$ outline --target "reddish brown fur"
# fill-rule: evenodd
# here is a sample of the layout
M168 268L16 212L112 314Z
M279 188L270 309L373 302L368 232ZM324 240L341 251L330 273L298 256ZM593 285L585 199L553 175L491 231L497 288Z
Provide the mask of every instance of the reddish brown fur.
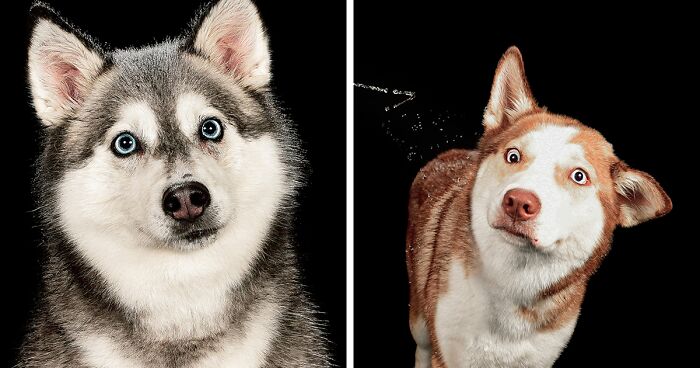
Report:
M412 185L409 204L409 218L407 238L407 261L410 286L410 320L412 324L421 313L425 318L433 346L437 346L433 322L437 300L444 291L446 286L444 276L450 260L457 258L463 260L466 271L474 268L475 249L469 228L470 219L469 196L477 166L478 157L474 151L458 150L451 150L440 155L420 170ZM433 367L444 367L438 350L434 349Z
M524 115L506 129L497 134L488 131L479 142L479 151L453 150L443 153L420 170L412 185L409 206L409 219L407 239L407 260L411 293L410 298L410 320L412 324L419 315L424 315L431 338L434 356L435 367L443 367L434 327L435 309L439 298L446 290L446 275L450 261L456 258L462 260L467 273L473 272L477 266L477 252L470 230L470 196L476 172L483 156L478 153L502 155L510 142L543 124L549 124L575 127L581 131L573 140L584 143L586 158L596 168L595 183L606 217L603 234L593 254L585 264L542 292L540 298L531 306L521 306L520 313L541 331L557 329L578 315L588 278L593 274L608 251L613 230L617 223L619 205L614 194L611 167L619 161L599 133L568 117L542 112Z
M603 209L605 220L602 233L592 254L585 263L540 292L538 297L529 305L520 306L517 312L539 331L556 330L578 316L588 280L598 267L610 248L613 230L621 221L621 205L631 201L616 190L615 181L622 173L633 171L653 185L664 206L654 214L658 217L671 210L671 201L657 182L648 174L630 169L615 156L609 143L596 131L569 117L549 113L544 109L536 106L525 77L521 55L515 47L506 52L496 71L497 78L508 61L517 63L515 73L502 80L507 95L518 82L523 86L524 97L531 100L532 108L527 111L516 111L509 96L500 96L501 106L487 106L487 112L499 118L498 124L492 123L487 128L478 145L478 151L454 150L443 153L423 167L414 180L410 194L406 253L410 287L410 321L413 325L419 316L424 316L432 346L432 367L444 367L435 331L435 313L438 300L447 290L446 276L450 262L456 259L462 261L466 275L477 271L479 253L472 236L470 198L477 170L482 160L492 155L502 156L513 140L544 125L571 126L580 132L571 140L583 147L585 158L594 167L594 172L589 172L590 185L594 186ZM572 185L566 180L570 172L563 168L557 175L566 178L559 184ZM522 167L527 167L528 157L524 153ZM498 90L494 84L492 90L492 96ZM513 171L503 170L504 177ZM636 201L649 201L645 197ZM521 80L512 80L518 76Z
M629 168L624 162L620 161L611 168L611 176L616 177L623 172L631 172L644 178L649 183L653 185L663 203L660 209L654 213L653 218L662 216L668 213L672 210L673 206L671 199L665 192L661 186L653 177L646 173L635 169ZM633 196L629 198L621 193L615 193L616 196L619 203L624 203L630 206L637 206L649 204L649 199L643 196Z

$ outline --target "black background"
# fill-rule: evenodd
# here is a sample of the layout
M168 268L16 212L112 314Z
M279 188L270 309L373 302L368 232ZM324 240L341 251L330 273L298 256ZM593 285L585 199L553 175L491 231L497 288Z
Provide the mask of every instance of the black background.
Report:
M600 131L613 144L617 154L631 166L652 173L674 201L674 210L667 216L630 229L617 229L610 254L590 283L574 335L555 367L646 366L677 366L694 351L688 345L696 340L696 307L688 299L696 293L696 241L684 234L689 225L683 221L697 208L693 200L683 196L681 186L694 184L688 175L695 170L698 84L698 60L687 52L696 47L696 30L688 9L636 8L617 11L605 8L514 8L499 2L482 3L458 2L450 7L439 2L359 1L355 1L354 81L416 92L416 99L386 113L383 108L402 98L355 88L355 251L355 361L357 367L376 366L381 360L399 368L412 366L415 347L408 328L408 288L404 251L408 189L419 168L439 152L451 147L473 147L482 131L481 118L498 60L508 47L516 44L524 54L525 67L535 98L551 111L572 116Z
M326 2L321 7L301 2L258 1L263 20L269 31L273 62L273 83L278 96L297 125L312 168L308 186L303 190L297 225L300 254L304 267L303 272L313 298L329 322L329 338L333 343L334 360L341 366L345 365L345 86L345 8L343 2ZM5 146L3 190L9 215L3 222L3 295L4 309L2 366L9 366L21 341L39 280L38 247L39 232L33 228L31 185L33 164L38 152L37 134L39 126L30 104L30 97L25 78L27 44L30 30L29 1L10 2L12 9L4 8L3 53L3 109L4 131L13 137ZM148 44L178 35L185 29L202 2L145 1L123 0L110 2L54 0L48 2L71 22L99 40L118 48Z

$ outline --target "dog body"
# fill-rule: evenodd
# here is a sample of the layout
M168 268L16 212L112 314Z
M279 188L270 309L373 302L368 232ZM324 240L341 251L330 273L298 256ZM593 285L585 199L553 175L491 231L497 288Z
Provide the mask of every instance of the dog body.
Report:
M221 0L203 13L188 36L144 48L107 52L61 19L52 10L40 4L32 8L36 19L29 54L29 75L35 109L44 126L44 150L40 158L36 183L46 255L42 290L33 324L22 350L21 367L328 367L325 345L314 310L300 283L290 231L302 161L292 125L280 112L269 89L270 65L266 34L254 5L246 0Z
M410 327L417 346L415 367L547 367L552 365L573 333L587 282L609 249L614 228L619 225L629 227L669 212L673 204L660 186L649 174L630 168L615 156L611 145L596 131L571 118L550 113L537 106L525 78L522 59L517 48L510 48L499 63L484 119L485 132L476 151L454 150L442 154L421 169L411 187L406 253L410 285Z

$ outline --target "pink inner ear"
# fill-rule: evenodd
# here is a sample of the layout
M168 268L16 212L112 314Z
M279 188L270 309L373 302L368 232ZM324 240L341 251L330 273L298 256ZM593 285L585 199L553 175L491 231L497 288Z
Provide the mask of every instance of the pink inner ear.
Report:
M221 53L221 63L225 68L227 72L236 73L242 61L243 57L242 53L240 51L241 45L239 37L232 35L228 35L218 40L216 44Z
M78 81L81 75L78 69L73 65L58 58L54 58L47 68L48 69L49 77L54 84L58 95L68 101L75 103L81 102L82 97L80 93L79 83Z

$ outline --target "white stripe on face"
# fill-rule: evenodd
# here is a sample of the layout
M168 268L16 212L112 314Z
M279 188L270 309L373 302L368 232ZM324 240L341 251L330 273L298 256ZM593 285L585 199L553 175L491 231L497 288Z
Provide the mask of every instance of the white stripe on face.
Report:
M110 130L107 136L109 140L113 139L116 134L123 131L128 131L136 135L136 138L140 140L146 147L154 147L157 141L159 129L158 120L154 111L145 101L135 101L123 105L119 111L118 120Z
M592 165L587 162L583 148L578 144L570 143L579 131L576 127L566 126L546 125L526 134L512 142L513 146L520 147L524 160L529 161L529 166L524 170L516 173L506 180L507 185L501 190L503 194L512 188L520 188L534 192L540 200L542 206L534 224L536 233L542 247L546 249L553 247L559 242L585 234L591 238L576 241L583 247L577 256L586 257L596 243L603 227L604 215L601 204L594 187L590 186L586 187L571 183L565 178L558 178L557 175L568 175L569 170L581 167L591 173L595 172Z
M176 108L176 118L181 130L189 137L198 134L199 125L206 117L216 117L224 124L224 115L208 103L204 96L194 93L185 93L178 97Z

